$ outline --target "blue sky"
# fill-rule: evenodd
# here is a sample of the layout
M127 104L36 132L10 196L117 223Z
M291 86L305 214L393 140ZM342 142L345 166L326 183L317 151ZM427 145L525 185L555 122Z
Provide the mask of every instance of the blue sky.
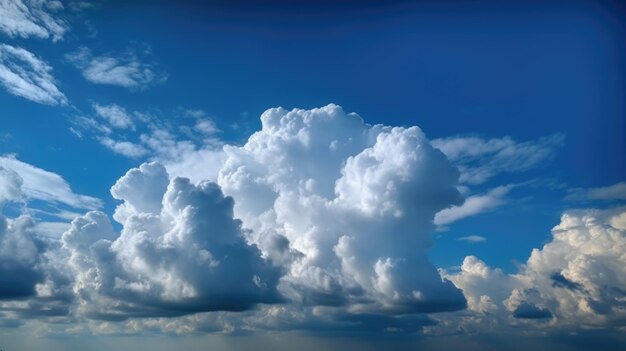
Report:
M623 310L626 182L625 30L623 5L611 1L479 2L346 1L124 2L46 2L9 0L0 2L0 218L0 270L4 276L0 293L0 326L12 349L26 347L28 332L37 331L43 346L52 337L62 350L68 341L99 336L106 347L165 334L170 342L192 349L202 341L244 348L257 340L268 348L286 347L301 340L331 348L362 341L364 333L374 333L378 343L430 347L431 338L444 337L447 348L469 339L480 350L520 336L516 327L550 335L533 347L577 349L569 334L618 346L625 318ZM284 346L271 341L274 333L286 333ZM598 334L585 334L581 325L599 328ZM389 340L390 333L402 334L400 340Z

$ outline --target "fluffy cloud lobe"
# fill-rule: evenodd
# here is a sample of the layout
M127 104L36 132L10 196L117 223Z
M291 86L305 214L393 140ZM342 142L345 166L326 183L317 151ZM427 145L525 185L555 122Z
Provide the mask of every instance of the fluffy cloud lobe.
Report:
M280 301L276 288L279 271L264 260L255 246L246 243L240 221L233 218L233 199L223 195L216 183L202 182L195 185L185 178L170 178L164 168L155 162L131 170L112 187L111 192L115 198L123 201L113 216L124 227L118 236L104 213L93 211L74 220L70 228L63 236L64 247L70 252L70 265L76 276L74 291L81 299L79 311L96 319L124 319L129 317L172 316L207 311L223 310L236 311L248 309L259 303L272 303Z

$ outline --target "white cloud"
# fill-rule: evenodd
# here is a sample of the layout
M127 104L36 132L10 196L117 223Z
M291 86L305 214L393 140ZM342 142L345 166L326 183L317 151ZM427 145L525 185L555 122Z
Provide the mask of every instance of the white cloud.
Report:
M23 180L22 191L27 198L41 200L48 202L64 204L75 208L86 209L94 209L102 206L101 200L88 196L74 193L67 182L58 174L44 170L18 160L12 156L0 156L0 167L11 170L18 174Z
M540 249L534 249L526 263L522 266L517 274L505 274L498 269L493 269L473 256L466 257L460 272L443 274L464 292L471 310L482 313L489 311L491 323L513 326L522 323L527 327L571 329L578 329L582 326L610 328L621 326L626 319L626 301L624 297L626 290L626 207L604 210L589 210L567 211L561 218L561 222L552 230L552 239ZM479 318L474 321L485 322Z
M626 182L620 182L618 183L604 187L589 188L585 189L583 188L579 188L569 189L568 194L566 198L570 200L586 200L590 201L595 200L626 200Z
M129 128L134 130L135 128L132 120L130 116L124 108L120 106L115 104L107 105L101 105L94 102L93 107L97 114L108 122L111 126L116 128L125 129Z
M475 312L484 313L492 313L503 307L502 303L509 295L513 287L513 279L499 269L489 267L484 262L473 256L466 256L462 264L460 272L453 274L444 274L444 276L453 281L456 286L462 289L465 296L468 302L468 309Z
M248 309L259 303L271 303L280 301L276 289L279 271L264 261L256 248L246 243L238 220L233 218L233 199L224 196L216 184L204 182L194 185L184 178L169 179L165 169L157 163L150 163L131 170L111 188L112 196L123 201L113 217L124 226L119 237L114 231L106 215L100 212L91 212L74 220L69 230L63 234L64 247L71 252L70 266L76 275L74 289L83 301L78 308L79 312L89 317L99 319L122 319L130 317L173 316L215 310L239 311Z
M215 134L215 133L219 131L212 120L206 119L201 119L199 120L198 120L194 127L195 130L204 134L209 135Z
M75 135L76 133L79 138L82 138L82 131L88 131L95 132L100 134L109 135L113 132L111 128L103 123L98 122L93 118L81 116L70 119L76 128L70 127L70 131L71 129Z
M185 115L193 117L199 119L206 116L206 114L203 110L197 109L188 109L184 111Z
M57 17L56 13L63 9L63 4L59 1L21 0L0 0L0 26L0 30L11 37L17 37L26 38L30 37L45 38L52 37L53 41L59 41L70 28L65 21Z
M166 76L155 68L154 64L142 62L136 53L132 50L118 56L97 56L93 55L90 49L84 47L75 52L66 56L68 60L74 64L81 71L84 78L93 83L98 84L114 85L134 89L142 89L156 83L162 82L166 80Z
M343 306L354 313L381 312L388 313L429 312L460 309L466 305L462 296L448 281L442 281L423 250L430 245L434 213L461 200L455 186L458 175L442 153L432 147L419 128L396 128L366 125L357 114L346 114L339 106L329 105L320 109L287 111L281 108L267 110L261 117L262 129L251 136L242 147L225 146L227 159L219 174L218 182L226 193L235 199L235 214L249 229L248 240L258 245L264 255L287 266L280 288L291 300L314 306Z
M100 143L108 148L114 152L129 158L139 158L144 156L148 154L148 150L141 145L126 141L115 140L111 138L107 137L101 137L97 139L101 142Z
M51 74L52 68L45 62L30 52L22 48L0 43L0 83L12 94L23 97L35 102L51 105L66 104L67 100L64 94L57 88L55 79Z
M474 195L467 197L462 205L458 206L454 206L444 209L436 214L434 221L435 224L439 226L443 226L457 221L464 218L482 213L491 210L505 202L504 196L505 196L513 186L512 185L496 187L483 195Z
M175 158L156 157L167 169L169 173L175 176L180 176L189 178L192 182L196 183L202 180L217 181L219 171L226 159L226 155L221 148L215 148L207 147L188 152Z
M90 9L97 8L95 7L99 6L92 2L82 1L73 1L69 3L69 6L71 10L77 12L81 12Z
M500 173L525 171L539 166L548 161L554 156L556 148L562 146L564 142L564 135L560 134L550 136L527 142L517 142L509 137L491 139L487 140L477 137L453 137L433 140L432 144L446 154L453 164L457 166L461 172L460 182L474 185L483 183Z
M482 236L476 235L472 235L468 236L460 237L456 240L472 243L486 242L486 238Z

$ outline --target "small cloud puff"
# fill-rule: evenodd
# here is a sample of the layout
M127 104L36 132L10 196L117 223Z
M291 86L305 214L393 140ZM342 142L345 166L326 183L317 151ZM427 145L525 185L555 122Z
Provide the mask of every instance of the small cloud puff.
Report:
M89 48L83 47L76 52L66 55L66 58L77 67L81 71L84 78L92 83L119 86L131 89L143 89L153 84L165 81L167 79L166 75L156 69L154 64L142 62L138 54L132 50L127 51L126 53L118 56L109 55L95 56Z

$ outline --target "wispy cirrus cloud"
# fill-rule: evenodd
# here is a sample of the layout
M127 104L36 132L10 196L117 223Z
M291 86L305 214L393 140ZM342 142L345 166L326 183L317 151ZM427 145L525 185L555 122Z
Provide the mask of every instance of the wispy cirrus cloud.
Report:
M466 242L471 243L476 243L485 242L487 239L483 236L475 235L471 235L469 236L465 236L457 238L457 240Z
M52 68L44 61L31 52L22 48L0 43L0 82L5 88L11 94L25 98L38 103L50 105L63 105L67 103L67 97L58 89L55 78L51 74Z
M62 39L64 35L69 29L68 23L56 15L64 8L62 2L58 1L22 0L0 0L0 30L10 37L19 37L24 38L33 37L45 39L51 37L54 42Z
M602 200L606 201L617 200L626 200L626 182L620 182L609 186L588 188L575 188L569 189L565 199L579 201L587 201Z
M473 216L491 210L504 203L506 195L514 185L510 185L506 186L501 186L493 189L484 194L468 196L462 205L447 208L437 213L434 220L434 223L439 226L447 225L467 217Z
M78 209L94 209L102 207L102 201L94 197L74 193L65 179L58 174L42 169L21 161L11 155L0 156L0 166L4 168L12 171L19 175L23 182L21 185L21 191L27 198L32 199L40 200L52 203L60 203Z
M461 172L460 182L465 184L476 185L484 183L499 173L521 172L540 166L544 162L549 161L556 153L556 149L564 144L565 136L561 133L524 142L518 142L509 137L487 139L471 136L460 136L432 140L432 144L441 150Z
M75 116L71 121L73 125L69 130L79 138L90 135L101 144L115 153L135 160L145 158L158 161L165 165L171 174L185 176L195 182L207 179L216 180L218 171L226 157L222 149L224 142L218 138L220 130L213 119L208 116L206 112L198 109L176 109L170 118L162 118L157 115L129 109L117 104L110 104L92 103L96 117L82 116Z
M144 89L154 84L165 81L167 77L163 72L157 69L155 63L144 62L146 54L139 54L137 51L130 49L123 53L116 55L109 54L99 55L94 55L90 48L82 47L76 52L66 55L66 58L80 70L84 78L92 83L99 84L119 86L131 89Z

